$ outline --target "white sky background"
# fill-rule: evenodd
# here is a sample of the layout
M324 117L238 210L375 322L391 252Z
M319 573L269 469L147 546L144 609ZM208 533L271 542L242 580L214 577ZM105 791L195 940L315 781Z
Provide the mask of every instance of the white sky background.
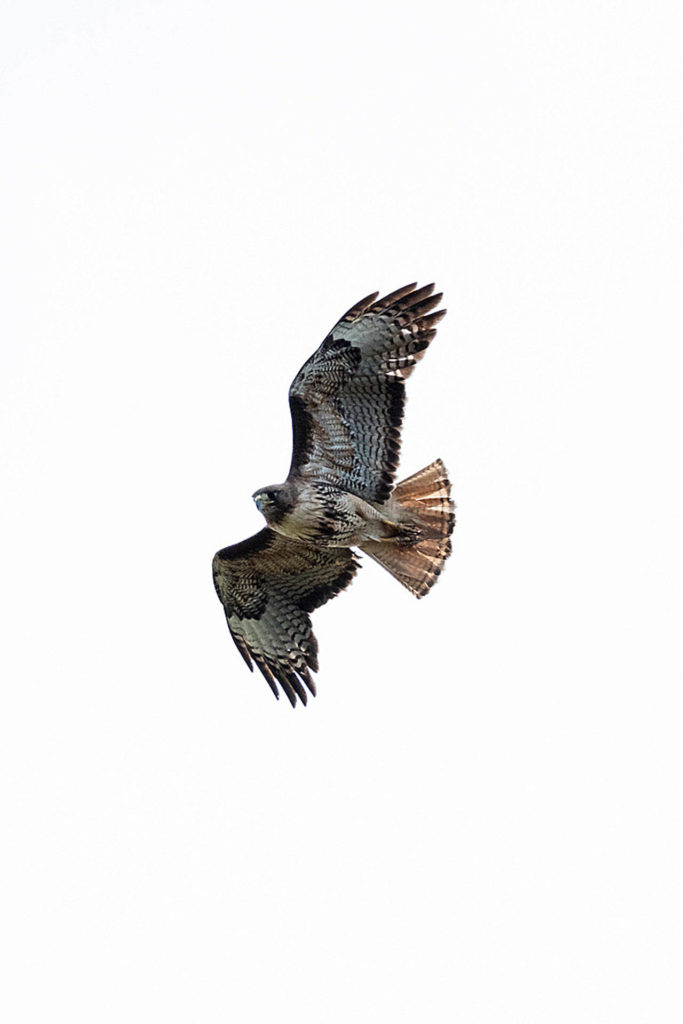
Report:
M675 4L535 3L232 5L182 0L170 3L15 3L2 28L2 364L0 408L2 606L0 758L5 1021L250 1021L679 1022L683 1013L681 591L681 74ZM443 456L459 507L453 556L435 591L418 603L375 564L367 564L350 590L313 616L322 654L317 700L294 711L247 671L230 639L209 573L213 552L262 528L250 493L286 475L290 453L287 385L339 315L366 292L436 279L450 312L409 386L401 476Z

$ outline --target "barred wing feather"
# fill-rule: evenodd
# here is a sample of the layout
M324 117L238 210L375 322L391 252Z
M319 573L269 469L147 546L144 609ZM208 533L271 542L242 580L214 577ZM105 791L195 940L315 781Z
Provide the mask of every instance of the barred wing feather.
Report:
M213 577L217 593L223 605L231 634L243 658L252 671L255 662L275 695L279 698L278 683L293 706L298 696L305 705L307 701L306 687L315 696L315 686L309 672L318 670L316 638L313 633L309 613L336 595L351 582L359 564L352 550L344 548L319 548L295 542L267 528L247 540L219 551L213 559Z
M436 333L436 325L447 311L435 309L443 295L433 293L433 283L418 289L412 283L378 300L376 292L357 303L341 319L295 377L289 395L293 427L293 452L289 478L296 474L327 481L368 501L383 502L389 497L398 463L405 396L404 384Z

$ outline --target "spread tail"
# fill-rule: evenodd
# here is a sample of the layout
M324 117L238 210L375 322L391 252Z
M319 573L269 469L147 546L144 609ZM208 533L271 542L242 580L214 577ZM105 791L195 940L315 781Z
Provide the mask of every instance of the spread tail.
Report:
M389 539L381 541L366 541L360 548L386 569L418 598L424 596L435 583L451 550L450 536L455 524L454 505L450 498L450 484L443 462L439 459L397 485L386 505L387 516L396 524L396 534Z

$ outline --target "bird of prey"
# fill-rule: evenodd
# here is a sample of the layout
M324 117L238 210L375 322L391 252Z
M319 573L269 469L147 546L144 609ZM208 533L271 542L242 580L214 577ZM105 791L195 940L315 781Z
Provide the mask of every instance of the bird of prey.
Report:
M433 294L434 284L418 288L412 283L378 300L378 291L358 302L344 315L296 375L288 393L293 429L293 453L286 482L261 488L252 497L268 524L257 535L218 551L213 560L213 579L233 640L251 671L255 662L277 698L280 686L293 706L317 691L310 673L318 670L317 645L309 614L349 585L360 564L352 548L359 548L385 568L417 598L424 596L436 581L451 550L450 538L455 522L446 469L439 459L394 487L405 398L404 384L432 340L445 310L436 310L443 296Z

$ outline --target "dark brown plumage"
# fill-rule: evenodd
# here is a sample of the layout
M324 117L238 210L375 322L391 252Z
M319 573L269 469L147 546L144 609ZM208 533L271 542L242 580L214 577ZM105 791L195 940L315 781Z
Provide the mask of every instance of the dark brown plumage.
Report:
M446 470L440 459L393 488L398 459L405 398L404 383L430 343L446 310L436 310L442 294L433 295L433 284L419 289L410 284L377 301L377 292L358 303L346 313L296 375L289 392L293 431L293 454L286 482L262 489L253 496L269 527L247 540L217 552L213 564L214 583L236 645L251 670L255 662L277 698L279 684L293 705L316 691L310 673L317 670L317 646L308 614L349 585L360 563L350 548L357 546L381 564L417 597L424 596L435 582L450 551L450 536L455 522Z

